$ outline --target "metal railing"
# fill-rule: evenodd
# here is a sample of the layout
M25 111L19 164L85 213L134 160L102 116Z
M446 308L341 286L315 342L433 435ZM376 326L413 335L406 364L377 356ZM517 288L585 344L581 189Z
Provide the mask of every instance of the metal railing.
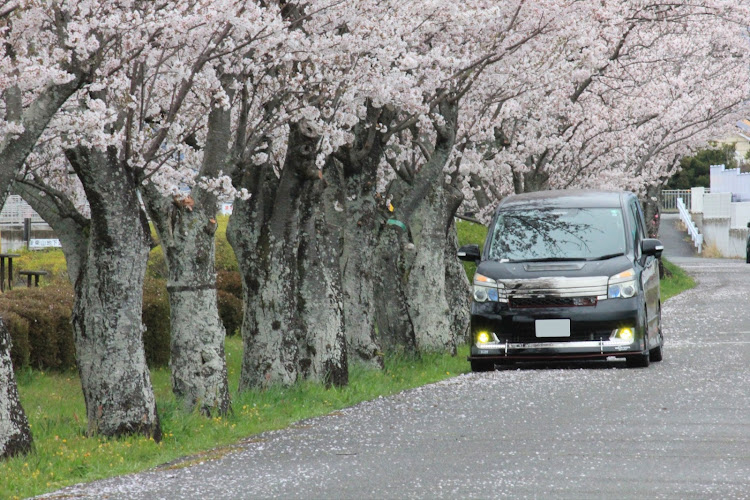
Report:
M671 212L674 213L678 212L677 203L677 198L682 198L685 206L689 212L692 211L692 191L689 189L678 189L674 190L662 190L661 197L661 211L667 213ZM705 188L704 193L710 193L710 188Z
M696 246L699 254L702 253L703 236L699 233L697 228L693 222L689 212L684 203L682 198L677 198L676 203L681 219L686 226L695 246Z
M33 223L43 223L44 221L19 195L9 195L6 200L5 204L0 212L0 224L7 225L23 225L23 220L26 218L30 218Z

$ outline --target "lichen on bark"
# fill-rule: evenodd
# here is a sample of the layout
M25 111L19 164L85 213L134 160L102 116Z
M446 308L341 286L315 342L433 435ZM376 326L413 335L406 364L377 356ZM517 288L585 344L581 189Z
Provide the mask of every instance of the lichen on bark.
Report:
M10 356L11 342L10 335L3 321L0 319L0 459L30 452L32 442L32 436L26 415L20 403L14 372Z

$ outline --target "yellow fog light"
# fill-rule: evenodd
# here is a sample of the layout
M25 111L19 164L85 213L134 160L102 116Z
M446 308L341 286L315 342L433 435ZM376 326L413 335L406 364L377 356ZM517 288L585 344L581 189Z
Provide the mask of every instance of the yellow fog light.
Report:
M622 328L618 329L616 336L620 339L630 342L632 342L634 338L634 332L632 328L629 328L625 327L627 328Z
M489 343L491 338L489 333L484 331L477 333L476 337L477 341L477 343Z

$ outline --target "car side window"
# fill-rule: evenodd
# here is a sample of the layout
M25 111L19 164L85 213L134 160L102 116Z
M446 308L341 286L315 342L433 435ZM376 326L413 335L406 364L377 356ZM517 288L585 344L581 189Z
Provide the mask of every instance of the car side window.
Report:
M638 209L637 202L633 201L629 204L633 243L636 257L640 259L641 253L641 247L640 243L645 233L642 217Z
M648 232L647 234L645 219L641 205L637 200L634 204L636 211L636 219L640 229L641 234L643 238L647 238Z

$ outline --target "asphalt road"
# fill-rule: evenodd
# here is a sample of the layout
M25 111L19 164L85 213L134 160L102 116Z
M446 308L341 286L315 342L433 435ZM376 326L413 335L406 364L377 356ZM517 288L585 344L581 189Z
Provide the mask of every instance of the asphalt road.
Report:
M664 361L643 369L626 369L621 362L530 366L462 376L303 422L288 429L255 436L221 459L183 468L152 471L69 488L50 495L54 498L192 499L247 498L619 498L750 499L750 266L736 260L711 260L674 256L670 257L698 279L698 287L664 303L663 320L666 341Z

